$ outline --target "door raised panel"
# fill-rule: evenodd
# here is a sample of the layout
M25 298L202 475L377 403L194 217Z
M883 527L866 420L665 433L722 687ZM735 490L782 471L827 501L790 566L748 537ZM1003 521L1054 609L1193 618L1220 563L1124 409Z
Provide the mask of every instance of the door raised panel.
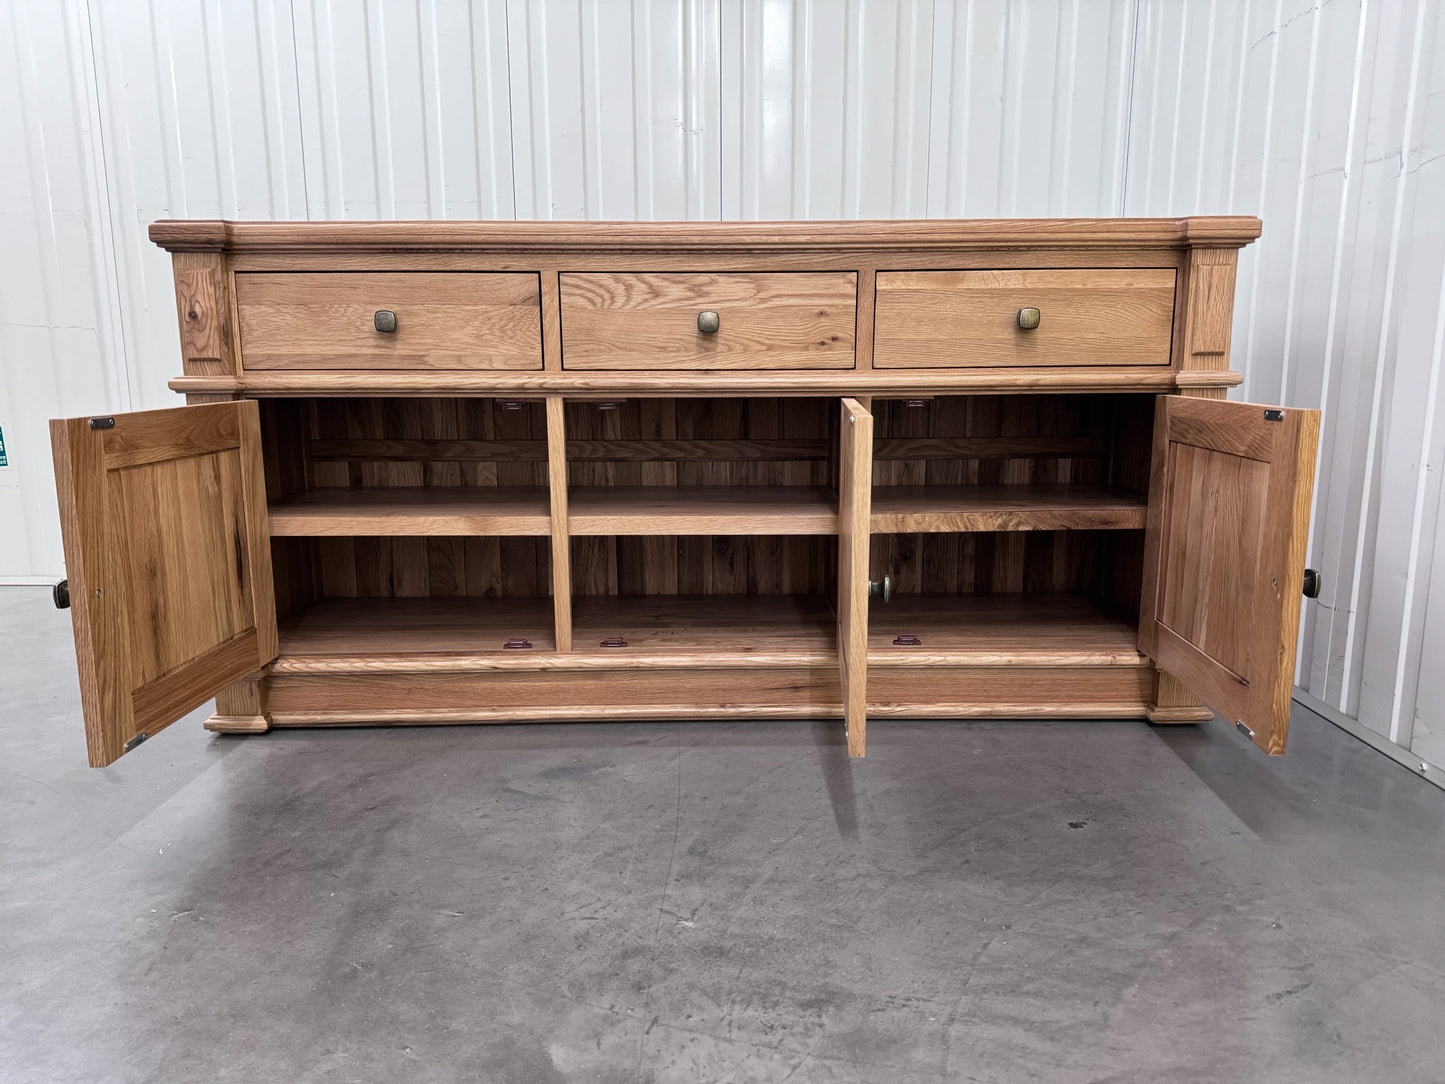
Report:
M1163 395L1157 403L1139 640L1140 648L1270 753L1284 752L1290 706L1319 412Z

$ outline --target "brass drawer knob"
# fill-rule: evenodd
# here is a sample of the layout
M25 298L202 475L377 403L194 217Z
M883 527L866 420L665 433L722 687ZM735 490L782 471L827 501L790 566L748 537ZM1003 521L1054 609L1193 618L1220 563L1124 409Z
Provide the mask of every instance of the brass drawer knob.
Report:
M1041 310L1035 307L1025 307L1018 310L1017 319L1018 327L1023 330L1033 330L1039 327L1041 319Z
M395 333L397 326L397 316L395 312L390 310L377 310L374 314L374 324L376 331L384 333Z
M716 311L707 310L699 313L697 319L698 331L703 334L716 334L720 327L720 316Z

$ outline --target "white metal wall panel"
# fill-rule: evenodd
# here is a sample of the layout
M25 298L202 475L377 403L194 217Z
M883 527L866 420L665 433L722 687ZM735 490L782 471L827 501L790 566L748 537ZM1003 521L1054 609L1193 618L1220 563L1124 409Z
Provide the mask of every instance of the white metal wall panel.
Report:
M1310 701L1352 718L1436 764L1445 764L1445 688L1431 660L1445 657L1445 585L1435 573L1440 567L1441 368L1445 310L1445 42L1441 6L1426 0L1379 3L1257 2L1245 5L1184 5L1158 0L1141 7L1136 89L1131 136L1128 213L1255 212L1265 220L1265 236L1242 255L1233 355L1248 377L1239 398L1324 407L1325 419L1309 561L1327 575L1322 598L1305 606L1298 681Z
M1439 407L1445 307L1445 17L1433 0L1015 0L153 0L0 0L0 156L21 166L0 171L0 418L15 465L0 476L1 577L58 574L61 561L44 417L167 403L178 354L168 258L144 238L155 217L313 218L613 218L626 219L960 217L1256 212L1266 234L1240 260L1234 358L1248 378L1238 397L1324 407L1325 419L1310 557L1326 573L1324 596L1305 607L1299 671L1302 698L1445 766L1445 619L1445 541L1439 467L1445 435Z
M26 581L61 569L59 530L46 420L55 415L107 410L127 401L123 373L109 339L113 326L111 306L101 284L105 262L93 205L96 189L86 73L73 46L85 33L74 4L11 4L0 8L0 169L0 412L9 466L0 469L0 581Z

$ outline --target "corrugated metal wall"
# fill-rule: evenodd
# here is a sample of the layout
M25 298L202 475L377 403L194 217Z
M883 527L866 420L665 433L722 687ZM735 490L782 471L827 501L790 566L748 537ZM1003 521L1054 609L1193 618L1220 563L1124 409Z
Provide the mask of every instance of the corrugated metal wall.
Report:
M1301 699L1445 766L1445 670L1421 662L1445 657L1445 535L1441 526L1439 386L1445 323L1445 29L1433 0L959 0L364 0L0 0L0 417L13 465L0 471L0 578L56 577L61 566L45 417L167 404L178 352L167 257L144 239L155 217L316 218L808 218L1260 213L1267 228L1241 261L1234 358L1247 375L1242 397L1326 408L1310 563L1326 571L1325 594L1306 608L1299 672Z

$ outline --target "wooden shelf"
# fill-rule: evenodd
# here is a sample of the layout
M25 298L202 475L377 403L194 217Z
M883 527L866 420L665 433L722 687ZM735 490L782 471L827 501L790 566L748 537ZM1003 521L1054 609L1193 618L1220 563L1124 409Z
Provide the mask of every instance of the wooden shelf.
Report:
M275 536L348 536L365 535L416 536L421 535L450 536L474 535L547 536L550 532L549 498L546 487L355 487L311 489L269 505L270 535Z
M404 667L418 656L435 656L437 661L488 657L520 659L554 652L552 600L548 597L528 598L423 597L419 598L341 598L321 600L280 624L277 672L303 672L341 670L368 671ZM506 649L503 644L516 637L531 642L531 649Z
M573 487L569 493L569 522L571 535L836 535L838 528L837 501L827 488L796 486L695 486L614 487Z
M869 666L921 666L944 665L997 666L1148 666L1148 659L1137 650L1137 623L1110 616L1081 596L1057 594L983 596L925 596L895 595L887 605L873 598L869 616ZM915 646L895 645L895 638L912 635L922 642Z
M836 623L828 599L813 595L765 596L584 596L574 599L572 653L556 654L552 631L553 611L551 598L498 599L488 598L325 599L280 624L280 657L272 668L276 674L365 673L490 670L566 670L786 666L836 666ZM525 638L531 649L508 649L503 646L511 638ZM626 647L602 647L602 641L620 636Z
M836 620L828 599L821 595L582 596L573 600L574 657L606 658L620 664L634 656L640 665L655 665L657 656L668 656L697 665L719 665L725 660L755 665L836 665ZM602 647L602 640L621 636L627 647Z
M1144 529L1148 499L1143 495L1085 485L1067 484L1017 484L1013 485L969 486L957 485L876 487L872 494L871 531L877 533L1007 531L1079 529Z

